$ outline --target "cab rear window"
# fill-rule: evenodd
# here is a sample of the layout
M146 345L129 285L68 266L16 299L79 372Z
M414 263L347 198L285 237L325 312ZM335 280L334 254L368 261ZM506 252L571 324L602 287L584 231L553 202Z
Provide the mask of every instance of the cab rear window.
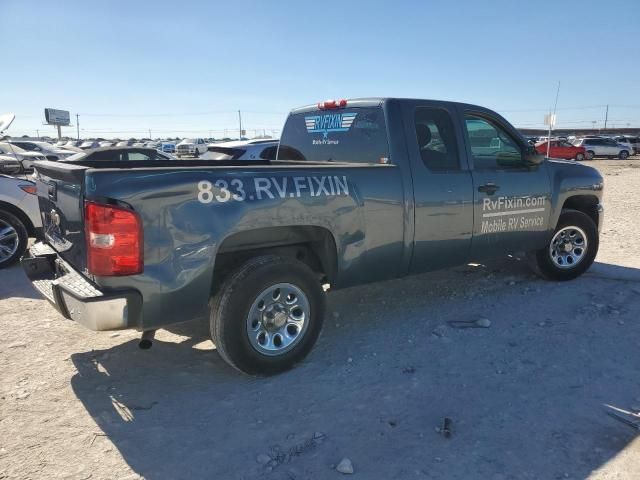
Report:
M285 123L278 153L278 160L320 161L328 161L358 163L387 163L389 151L384 113L381 107L361 107L351 108L347 107L336 110L320 110L290 115Z

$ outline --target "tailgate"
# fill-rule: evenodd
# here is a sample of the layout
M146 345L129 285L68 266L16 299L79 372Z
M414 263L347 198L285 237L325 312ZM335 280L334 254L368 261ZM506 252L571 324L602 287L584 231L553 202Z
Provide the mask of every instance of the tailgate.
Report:
M83 216L84 212L83 202L85 171L88 167L75 164L54 162L35 162L38 201L43 224L43 231L45 239L50 246L55 250L68 262L81 272L86 268L86 253Z

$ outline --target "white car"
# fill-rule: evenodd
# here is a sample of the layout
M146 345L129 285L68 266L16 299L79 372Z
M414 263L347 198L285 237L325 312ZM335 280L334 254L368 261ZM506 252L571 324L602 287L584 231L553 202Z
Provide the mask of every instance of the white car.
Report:
M208 148L206 142L201 138L186 138L176 145L175 153L177 158L181 158L183 156L187 156L198 157L206 152Z
M5 142L0 142L0 155L7 157L11 157L21 163L22 171L28 171L33 169L33 162L41 160L47 160L47 158L41 153L27 151L11 143Z
M275 160L276 157L279 140L275 139L256 139L258 140L235 141L216 143L212 143L208 145L208 152L205 158L216 160Z
M99 145L100 148L105 147L110 147L114 146L114 142L110 141L101 141L100 140Z
M75 152L58 148L46 142L26 140L10 140L9 142L13 145L21 148L27 151L43 155L49 160L57 161L74 154Z
M36 186L34 182L26 179L0 175L0 269L9 266L21 257L27 248L28 238L38 236L38 232L42 227L36 192Z
M640 153L640 136L621 135L621 136L615 137L615 140L622 144L628 143L633 149L634 154Z
M626 159L629 155L633 153L633 150L623 145L612 139L600 137L601 138L583 138L578 140L573 144L576 146L580 146L585 148L585 157L588 161L596 157L607 157L612 158L617 157L621 159Z
M85 141L78 147L83 150L89 149L98 148L101 147L97 141L93 141L89 140L87 141Z

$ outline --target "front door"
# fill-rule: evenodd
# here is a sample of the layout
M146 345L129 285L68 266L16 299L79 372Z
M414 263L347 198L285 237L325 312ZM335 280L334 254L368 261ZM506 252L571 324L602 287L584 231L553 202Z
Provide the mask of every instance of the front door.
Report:
M467 150L471 159L474 191L474 226L472 246L472 258L477 259L515 252L539 249L546 243L548 237L551 194L550 182L546 162L533 166L525 163L526 145L518 139L517 133L501 119L485 112L479 113L465 112L465 123Z
M470 252L473 223L473 197L472 180L464 152L464 143L462 139L462 126L454 121L455 114L447 104L417 103L404 105L405 134L409 151L414 190L415 219L414 245L410 271L414 273L437 269L466 262Z

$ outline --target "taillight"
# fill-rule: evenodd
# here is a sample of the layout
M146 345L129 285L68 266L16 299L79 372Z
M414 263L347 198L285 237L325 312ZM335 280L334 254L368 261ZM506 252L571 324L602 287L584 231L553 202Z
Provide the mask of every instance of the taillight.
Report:
M25 192L29 194L35 195L37 193L37 189L36 185L30 184L25 184L21 185L18 185L19 188Z
M143 272L143 243L141 221L138 215L133 211L120 207L90 202L85 202L85 228L87 247L87 261L89 273L98 276L118 276L138 274Z

